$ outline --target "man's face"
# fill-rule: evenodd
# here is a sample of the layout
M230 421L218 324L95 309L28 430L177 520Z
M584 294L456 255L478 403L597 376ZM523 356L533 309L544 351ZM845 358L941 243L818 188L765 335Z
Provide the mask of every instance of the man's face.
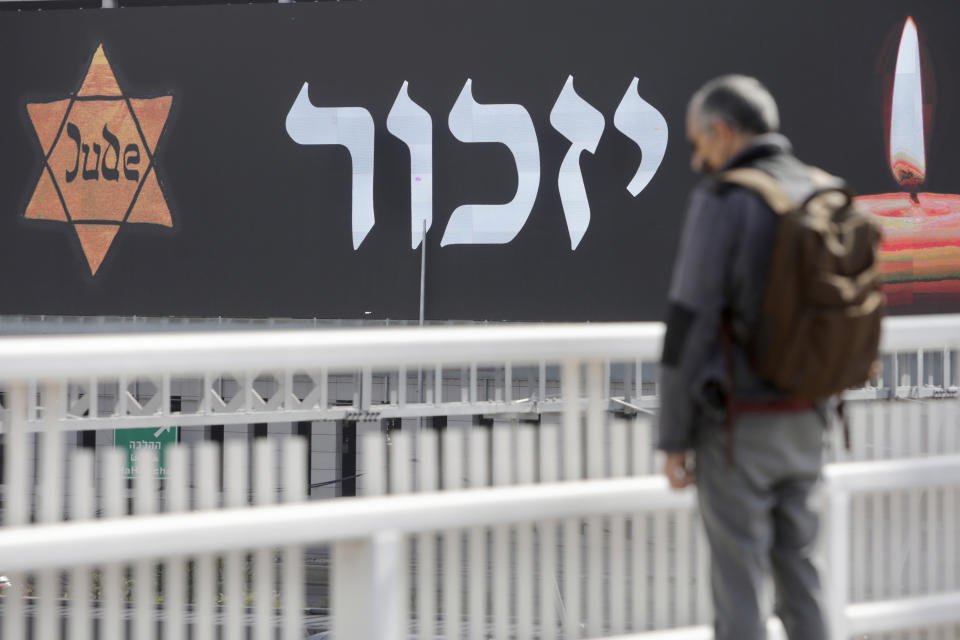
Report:
M691 167L694 172L703 173L711 173L719 170L732 158L735 145L735 137L731 128L723 122L715 121L704 127L692 113L687 117L687 136L692 148Z

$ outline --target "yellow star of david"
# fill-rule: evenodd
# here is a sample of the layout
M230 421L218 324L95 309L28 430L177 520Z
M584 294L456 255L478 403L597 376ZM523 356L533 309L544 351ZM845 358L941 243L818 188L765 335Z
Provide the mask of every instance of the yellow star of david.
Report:
M156 172L154 154L172 105L172 95L149 98L130 97L122 92L101 44L96 50L79 90L69 97L49 102L27 103L27 110L44 154L42 173L24 214L28 219L64 222L73 226L92 275L96 274L122 225L126 223L151 224L172 227L173 221Z

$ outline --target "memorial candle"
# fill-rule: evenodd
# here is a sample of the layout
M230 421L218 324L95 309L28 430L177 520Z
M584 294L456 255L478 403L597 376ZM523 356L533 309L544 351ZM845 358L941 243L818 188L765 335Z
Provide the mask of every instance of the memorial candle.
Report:
M891 310L900 312L953 311L960 309L960 196L918 192L926 177L921 68L917 28L912 18L908 18L903 29L896 62L889 128L889 161L894 177L905 192L861 196L855 200L878 219L885 231L880 253L880 265L887 301Z

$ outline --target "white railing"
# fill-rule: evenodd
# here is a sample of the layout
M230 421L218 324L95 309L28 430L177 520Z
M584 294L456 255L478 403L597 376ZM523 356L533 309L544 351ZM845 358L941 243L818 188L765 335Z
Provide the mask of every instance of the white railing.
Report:
M923 459L833 465L826 470L828 497L828 528L825 540L832 609L833 637L842 638L857 635L960 622L960 587L957 583L956 537L958 529L956 505L960 486L960 455ZM848 604L851 570L856 564L855 556L866 551L868 534L877 537L884 532L855 527L856 510L851 507L854 499L886 497L892 504L887 549L878 548L878 557L890 552L899 557L881 564L894 565L901 559L904 544L918 551L908 568L906 579L893 586L893 597L886 599L875 596L872 601ZM931 504L938 496L943 498L943 509L936 513ZM922 571L926 573L925 595L919 595ZM920 513L924 498L927 504L926 513ZM874 539L874 546L881 547Z
M575 328L546 325L541 329L507 326L485 327L473 353L447 348L478 327L437 328L440 341L432 352L416 353L394 349L390 340L405 340L410 329L378 329L374 331L288 329L248 331L176 333L10 338L0 340L7 377L27 383L29 416L35 418L39 379L61 379L65 394L64 429L82 430L314 421L404 419L428 417L483 415L493 419L558 415L564 410L559 367L564 354L537 347L555 340L574 346ZM958 377L949 343L949 323L921 318L888 320L884 376L846 395L852 400L940 397L956 393ZM589 344L604 361L604 400L609 410L622 413L651 412L657 408L656 371L662 325L633 325L633 350L617 347L616 326L624 330L632 325L596 325L588 333L597 337ZM386 349L394 359L390 361L370 357L378 349ZM341 350L354 351L354 358L341 358Z
M658 325L529 326L478 327L25 338L0 338L0 382L5 388L5 529L0 532L0 571L11 571L15 584L33 584L37 594L36 638L54 638L62 569L71 571L69 611L89 622L90 604L84 596L93 577L100 594L98 637L121 638L126 564L132 564L132 621L138 639L156 637L156 615L164 616L163 637L178 638L183 630L170 623L193 611L189 624L211 631L221 623L229 637L246 623L244 601L251 599L255 638L266 638L279 611L285 638L303 638L303 545L332 544L332 625L339 638L460 636L581 638L674 628L685 637L703 637L709 616L705 554L690 496L667 492L659 478L622 478L651 471L649 434L643 422L608 422L608 362L655 361L663 328ZM222 506L217 455L208 447L198 447L191 467L184 452L171 452L162 494L150 474L135 483L134 517L126 517L118 453L102 454L98 473L82 451L64 472L63 431L92 427L70 412L67 389L79 380L155 377L161 397L176 376L212 376L225 370L252 380L266 370L287 381L298 371L374 370L462 365L472 373L484 362L517 364L550 363L560 366L560 423L555 429L494 425L491 442L483 429L466 436L453 429L438 442L432 432L391 437L389 450L376 437L367 438L363 463L367 494L421 492L425 495L377 497L306 505L265 506L302 500L303 452L288 444L278 481L267 444L257 443L251 509L244 447L232 445L224 457ZM947 470L960 465L954 456L932 459L835 467L827 542L831 579L842 588L831 596L833 625L850 633L955 622L957 481ZM960 317L888 319L883 343L887 353L960 348ZM941 455L958 441L947 426L937 433L927 423L911 449ZM2 636L22 638L28 601L6 597ZM255 422L257 396L242 392L235 408ZM103 520L58 524L66 510L73 521L91 517L96 495ZM29 469L31 431L40 435L37 469ZM308 402L286 386L278 403ZM371 615L370 594L386 606L384 616ZM65 478L74 486L67 506L61 494ZM905 472L918 484L897 489ZM162 588L153 587L158 565L163 567ZM944 381L950 381L950 358L943 357ZM512 385L503 384L501 402L507 402ZM92 396L86 410L98 416ZM418 458L415 468L400 462Z
M129 562L147 570L136 574L139 579L150 577L156 557L165 559L167 568L188 555L199 565L216 557L281 548L293 557L304 544L334 544L333 629L335 638L375 639L407 637L410 629L405 608L409 603L403 566L409 549L404 536L435 532L458 535L461 530L505 532L510 525L518 533L560 522L601 522L623 517L693 512L694 504L692 492L671 492L659 477L640 477L359 499L344 499L320 506L307 504L242 508L14 528L0 531L0 556L14 572L37 572L42 580L57 580L56 570L101 566L105 577ZM827 469L828 518L825 534L833 638L960 622L960 592L957 587L924 595L853 604L844 599L850 562L850 496L868 493L960 487L960 455L920 461L837 464ZM494 637L556 637L560 630L534 626L534 593L514 590L517 625L507 626L510 616L492 618ZM153 607L138 607L145 600L137 593L139 638L152 637ZM513 577L522 581L523 569L505 562L494 565L493 580ZM467 627L487 634L486 604L480 614L468 608ZM299 610L286 606L287 638L299 637ZM604 630L604 612L592 602L587 607L587 624ZM670 637L683 638L709 637L708 627L677 628ZM296 591L296 567L286 563L284 586ZM483 577L472 579L467 594L483 593ZM565 637L581 637L579 625L567 626ZM169 622L167 637L181 637L182 629ZM16 600L8 597L5 622L9 623ZM196 628L214 628L208 611ZM618 586L605 580L602 586L617 594ZM212 588L211 575L196 584ZM183 604L167 600L166 606L182 610ZM516 564L534 563L521 554ZM79 618L71 628L77 628L90 618ZM449 627L443 637L456 637ZM661 637L652 633L632 638ZM550 579L540 583L551 589Z

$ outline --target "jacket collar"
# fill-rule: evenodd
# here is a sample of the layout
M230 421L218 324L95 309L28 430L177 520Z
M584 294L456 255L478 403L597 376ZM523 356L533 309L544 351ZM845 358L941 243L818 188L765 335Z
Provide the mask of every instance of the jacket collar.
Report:
M734 156L722 170L727 170L738 167L749 165L758 160L776 155L792 153L792 145L786 137L777 133L760 134L753 138L748 145Z

